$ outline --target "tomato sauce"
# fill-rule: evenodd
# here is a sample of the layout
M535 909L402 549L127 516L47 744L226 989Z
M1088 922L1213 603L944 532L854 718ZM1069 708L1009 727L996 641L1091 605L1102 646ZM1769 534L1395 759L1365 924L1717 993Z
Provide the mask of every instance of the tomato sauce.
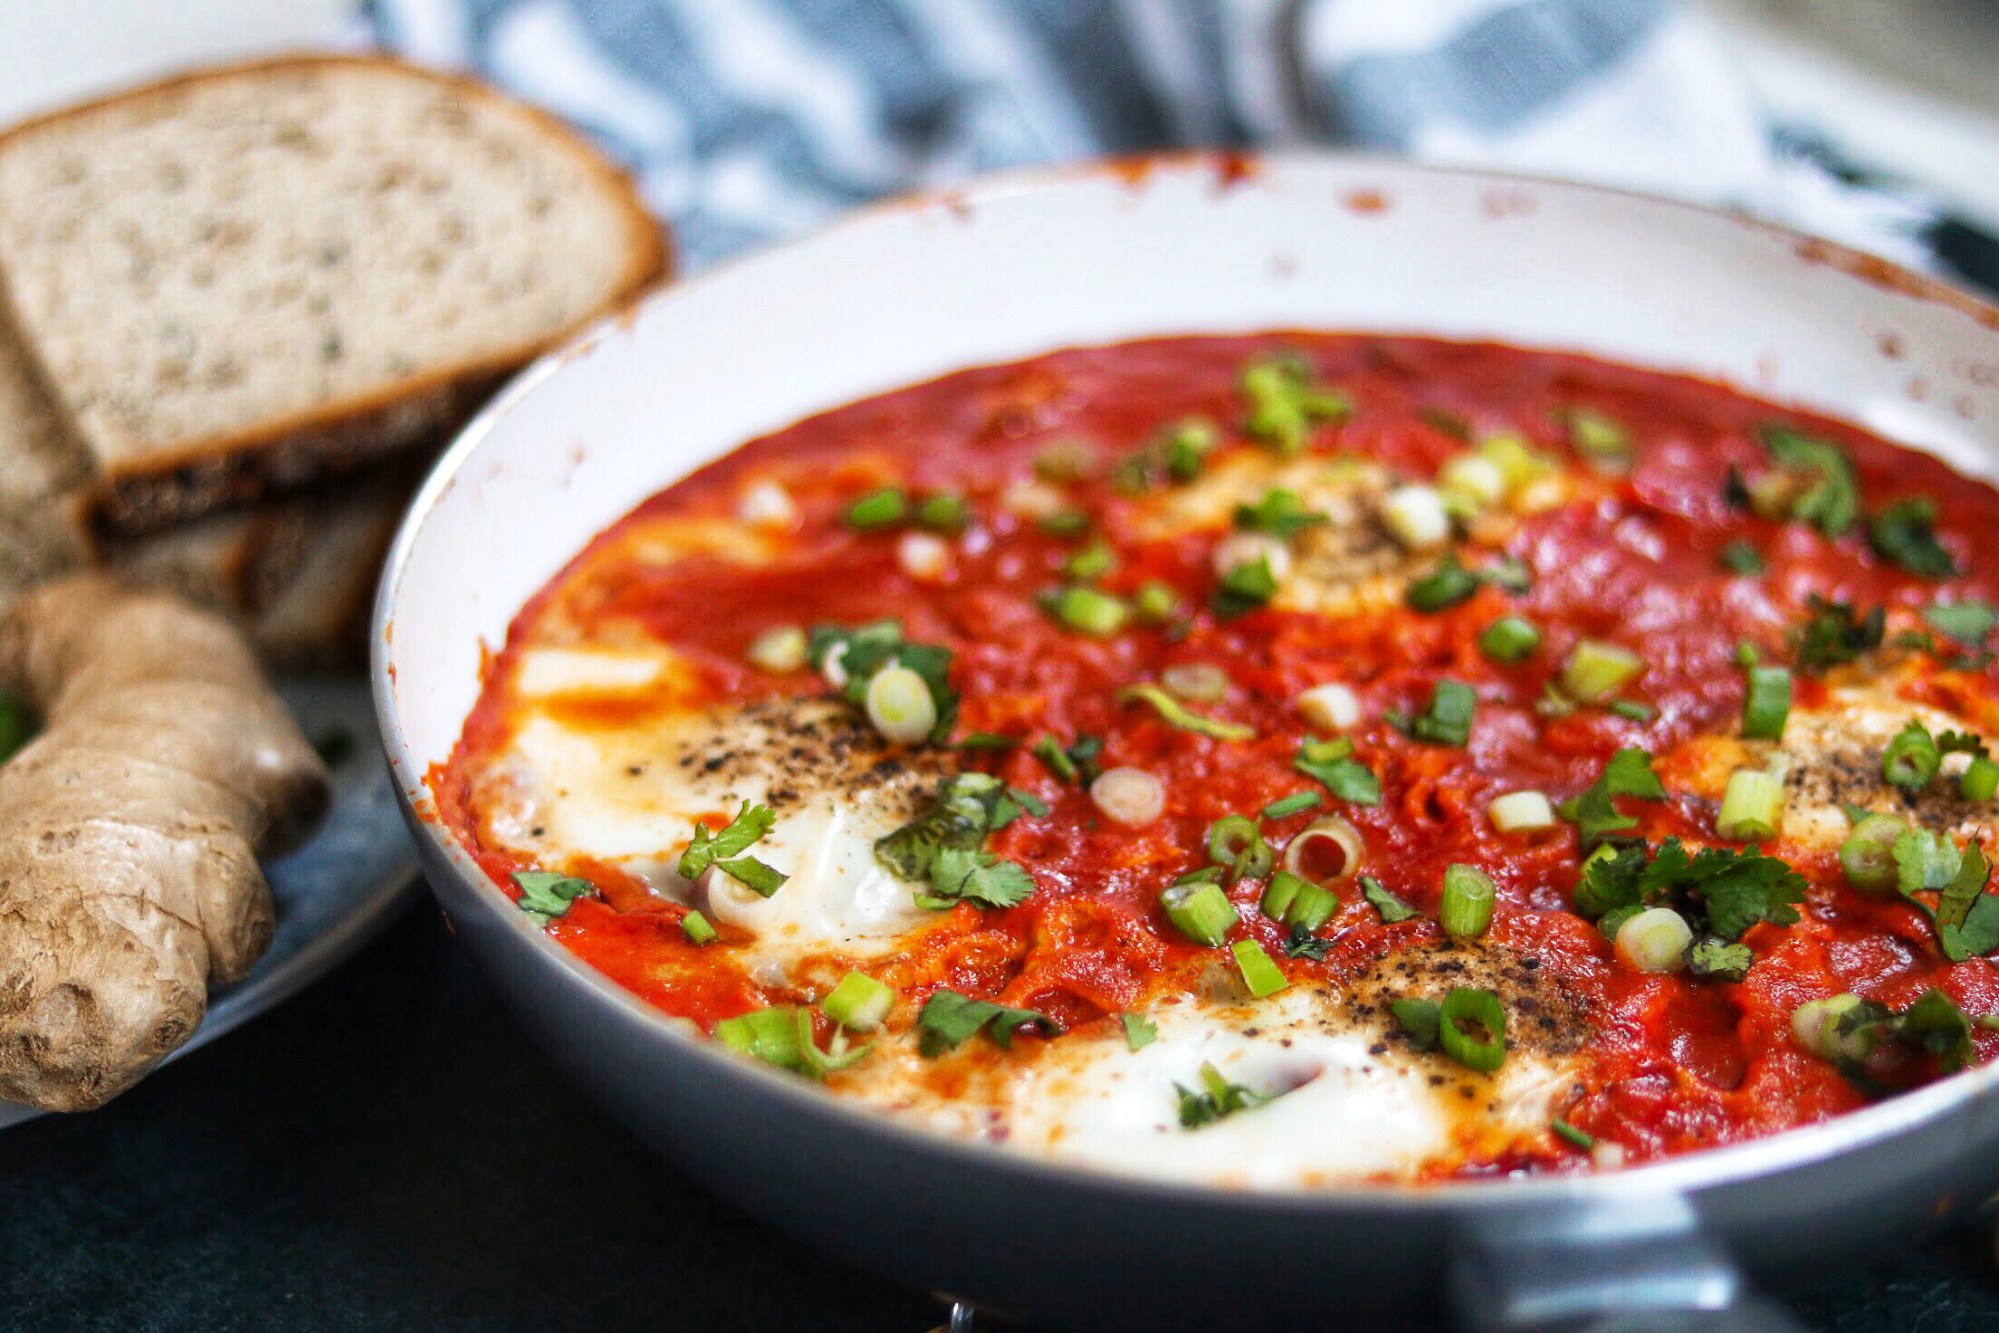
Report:
M1499 886L1489 943L1532 958L1574 995L1592 1025L1581 1089L1562 1117L1635 1161L1749 1138L1863 1106L1869 1095L1790 1037L1790 1014L1804 1000L1849 990L1901 1007L1936 986L1974 1015L1999 1010L1999 976L1989 961L1947 962L1922 911L1853 893L1830 853L1783 853L1812 884L1797 925L1751 927L1756 962L1741 984L1635 971L1571 904L1582 850L1573 826L1502 836L1484 814L1492 796L1531 787L1563 800L1590 785L1619 746L1654 752L1739 726L1743 691L1739 644L1783 663L1812 596L1889 610L1891 633L1939 597L1999 601L1999 580L1973 543L1999 527L1999 493L1849 425L1782 410L1719 385L1557 354L1406 338L1289 332L1249 337L1188 337L1078 350L963 372L824 413L752 442L644 503L590 546L523 611L493 669L497 681L524 646L591 632L653 638L683 653L713 699L824 692L816 674L769 675L745 664L750 643L773 626L899 620L907 637L953 649L960 735L990 731L1023 743L963 759L1047 800L1051 812L996 833L990 849L1031 869L1037 891L1014 909L956 907L877 975L910 996L943 987L1050 1014L1073 1030L1109 1020L1159 984L1187 984L1216 957L1173 931L1156 903L1164 884L1207 863L1202 837L1210 822L1315 787L1291 763L1306 731L1290 702L1310 685L1344 681L1376 705L1349 734L1384 792L1374 807L1339 802L1270 822L1273 844L1336 809L1365 835L1367 871L1420 915L1387 925L1345 880L1324 958L1286 960L1290 977L1337 984L1399 946L1442 938L1435 917L1446 864L1481 866ZM1616 419L1635 440L1635 466L1591 481L1579 499L1520 519L1503 546L1533 572L1522 595L1490 585L1451 608L1334 618L1264 608L1227 619L1210 612L1212 532L1146 540L1142 499L1118 493L1104 468L1060 488L1118 558L1099 586L1117 596L1163 581L1191 616L1173 632L1137 627L1100 639L1068 631L1036 605L1083 539L1053 535L1001 502L1052 443L1079 440L1105 463L1141 446L1169 422L1200 415L1221 425L1226 451L1261 447L1242 438L1241 367L1277 349L1297 354L1352 402L1348 419L1316 428L1310 450L1363 456L1418 481L1482 436L1511 432L1580 470L1564 422L1579 407ZM1730 502L1731 477L1769 468L1759 429L1778 421L1842 447L1870 512L1912 495L1935 501L1937 538L1966 573L1939 584L1877 557L1858 533L1833 541L1806 524L1771 521ZM602 896L584 899L550 928L566 947L661 1008L705 1025L777 997L678 930L681 911L605 869ZM895 534L854 532L842 519L856 497L883 485L964 495L976 519L941 579L914 578L898 564ZM738 496L753 479L781 485L799 510L779 560L751 567L720 552L660 563L640 541L651 521L702 515L732 525ZM1138 831L1108 824L1080 787L1057 782L1027 743L1101 736L1103 766L1136 765L1165 781L1168 813ZM1630 695L1654 711L1645 721L1590 707L1551 717L1536 709L1569 649L1582 638L1609 639L1639 652L1646 670ZM431 775L440 810L501 884L520 861L483 843L468 777L510 734L503 693L488 689L452 761ZM1234 743L1182 730L1116 692L1182 662L1225 665L1228 693L1199 710L1254 729L1256 739ZM1414 742L1378 716L1390 707L1414 716L1442 678L1470 684L1479 700L1468 747ZM1625 803L1643 837L1715 844L1713 803L1675 792L1666 801ZM1477 646L1483 628L1510 613L1542 628L1541 650L1514 666L1491 661ZM1921 670L1915 692L1991 708L1995 668ZM1554 1140L1465 1170L1584 1169L1589 1160ZM1234 891L1245 930L1281 959L1284 929L1257 913L1253 883ZM1747 578L1723 568L1722 550L1742 540L1761 553L1766 571ZM1799 673L1796 706L1821 698L1823 686ZM1999 1034L1978 1030L1978 1058L1999 1054Z

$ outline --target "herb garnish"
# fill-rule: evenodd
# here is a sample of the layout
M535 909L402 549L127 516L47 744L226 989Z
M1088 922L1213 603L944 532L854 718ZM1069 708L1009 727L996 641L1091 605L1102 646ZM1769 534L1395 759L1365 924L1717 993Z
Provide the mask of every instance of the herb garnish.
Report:
M1923 614L1925 621L1935 630L1962 646L1973 649L1980 648L1999 617L1999 610L1982 601L1968 599L1957 603L1937 603L1925 608Z
M1285 457L1301 452L1315 424L1344 420L1352 410L1348 399L1341 391L1314 384L1308 364L1299 356L1282 354L1252 361L1241 373L1239 385L1246 407L1244 430L1253 438L1266 443Z
M1578 826L1582 844L1586 850L1611 837L1637 827L1637 818L1621 813L1612 801L1616 796L1655 801L1666 799L1665 789L1651 767L1651 754L1642 748L1628 747L1617 751L1608 762L1596 782L1575 797L1557 805L1557 814Z
M587 880L555 872L535 871L517 871L510 876L520 892L516 905L544 926L567 913L573 901L594 891L594 887Z
M1860 514L1860 493L1849 459L1839 446L1785 427L1767 426L1762 431L1763 443L1775 463L1784 471L1777 479L1762 479L1750 488L1752 501L1758 503L1759 512L1810 524L1832 539L1846 534Z
M1609 936L1636 912L1655 906L1671 906L1696 929L1696 949L1703 934L1723 944L1733 943L1759 921L1788 926L1800 920L1794 906L1804 900L1807 882L1782 859L1764 855L1754 843L1744 849L1706 848L1689 857L1678 838L1669 838L1650 855L1641 843L1591 857L1576 891L1577 906L1588 915L1600 917L1600 928ZM1702 952L1702 963L1721 976L1748 969L1740 954L1711 949Z
M1050 736L1044 736L1035 743L1031 752L1047 766L1052 774L1064 783L1088 785L1100 774L1098 762L1103 743L1100 737L1085 734L1065 749Z
M1719 561L1723 567L1740 576L1754 576L1765 572L1766 563L1756 549L1746 541L1737 540L1728 544L1719 554Z
M1413 739L1443 746L1462 747L1468 744L1477 697L1470 687L1451 679L1441 679L1434 686L1432 695L1423 713L1412 719L1396 711L1383 712L1383 720Z
M1003 785L999 779L982 773L960 773L944 778L931 807L912 822L876 841L876 859L899 878L929 886L916 892L917 906L941 911L964 899L993 907L1015 907L1033 892L1034 881L1022 867L981 850L985 838L1024 814L1045 815L1049 808L1030 793Z
M1178 1118L1183 1129L1194 1129L1213 1123L1237 1112L1261 1106L1274 1099L1273 1095L1257 1093L1241 1085L1229 1083L1211 1063L1204 1062L1198 1071L1202 1089L1196 1091L1174 1084L1179 1099Z
M1296 492L1285 488L1271 488L1256 505L1239 504L1234 511L1234 522L1237 529L1264 533L1287 540L1306 528L1327 523L1329 515L1305 508Z
M1933 528L1937 507L1930 498L1918 496L1899 501L1878 513L1869 525L1869 542L1876 553L1914 574L1934 579L1949 579L1959 572L1955 561L1936 540Z
M1387 889L1374 876L1360 875L1357 883L1366 902L1375 908L1384 924L1393 924L1410 919L1418 915L1417 910L1400 899Z
M1062 1027L1048 1016L1037 1011L1007 1007L992 1002L977 1000L947 989L933 993L918 1014L919 1050L925 1058L934 1058L957 1047L983 1029L987 1029L989 1037L1003 1049L1009 1049L1014 1035L1022 1026L1035 1025L1047 1036L1059 1035Z
M1129 1050L1134 1053L1157 1039L1158 1034L1156 1024L1143 1014L1133 1013L1124 1013L1119 1015Z
M1216 590L1210 599L1210 608L1219 618L1230 619L1246 614L1267 604L1276 593L1277 581L1267 556L1259 556L1255 559L1234 566L1223 575Z
M1381 798L1379 780L1372 770L1352 757L1353 741L1345 736L1324 741L1308 735L1303 742L1293 764L1295 770L1322 783L1335 797L1356 804L1370 806L1378 804Z
M774 824L775 814L769 807L744 801L736 817L717 833L704 824L696 822L692 843L679 859L677 870L686 879L695 880L712 865L730 875L763 897L768 898L789 879L759 859L741 854L767 834Z
M1807 602L1812 617L1796 632L1796 653L1798 666L1816 674L1832 666L1852 661L1881 643L1885 626L1885 610L1878 606L1858 618L1852 605L1841 602L1829 602L1813 593Z
M812 628L808 648L809 660L824 674L835 664L845 679L840 691L850 704L864 706L868 685L876 673L893 662L915 672L925 682L936 704L938 719L930 734L930 740L941 742L947 738L956 717L960 695L947 682L954 653L941 646L905 640L899 621L883 620L848 628L828 624Z
M1969 1016L1943 992L1932 988L1907 1008L1897 1013L1876 1001L1862 1000L1837 1018L1836 1034L1843 1039L1855 1039L1861 1050L1871 1050L1879 1039L1886 1037L1909 1048L1936 1056L1940 1073L1954 1073L1970 1064L1975 1057ZM1874 1091L1878 1088L1854 1060L1839 1060L1841 1071L1866 1090Z
M1250 727L1204 716L1188 709L1162 687L1151 683L1140 683L1127 686L1118 691L1116 697L1120 703L1141 702L1151 705L1164 721L1177 728L1227 741L1244 741L1253 739L1256 733Z

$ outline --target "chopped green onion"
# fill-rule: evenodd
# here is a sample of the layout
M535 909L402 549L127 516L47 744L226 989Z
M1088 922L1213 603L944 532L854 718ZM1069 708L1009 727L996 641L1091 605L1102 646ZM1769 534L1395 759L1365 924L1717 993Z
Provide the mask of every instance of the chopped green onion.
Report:
M1584 639L1577 644L1560 670L1560 686L1570 698L1582 703L1599 703L1610 698L1644 670L1643 660L1629 650L1613 643Z
M775 626L762 632L752 641L745 653L746 660L761 670L774 674L784 674L801 669L806 663L808 652L808 641L804 629L794 625Z
M1075 508L1063 508L1044 515L1037 520L1037 526L1047 535L1064 538L1079 536L1087 532L1092 524L1091 516L1087 511Z
M1620 699L1613 701L1606 706L1608 711L1618 716L1637 722L1648 722L1656 716L1656 710L1650 706L1637 701Z
M1283 990L1290 984L1282 971L1255 940L1244 939L1231 945L1231 950L1244 982L1253 997L1263 998Z
M1357 873L1365 858L1366 846L1361 834L1349 820L1336 814L1319 818L1291 839L1284 853L1284 870L1314 883L1347 878ZM1328 865L1323 855L1312 850L1317 843L1331 843L1339 857Z
M1410 551L1428 550L1443 545L1451 535L1450 519L1441 494L1432 487L1413 484L1398 487L1388 493L1381 505L1381 519L1396 541Z
M1555 820L1555 811L1547 796L1538 790L1525 790L1503 794L1490 801L1487 808L1488 815L1495 828L1502 833L1527 832L1553 827Z
M1092 581L1111 571L1116 566L1116 557L1111 547L1102 541L1096 541L1071 554L1063 564L1062 573L1065 578L1079 582Z
M1239 387L1246 406L1244 429L1251 437L1271 445L1281 456L1293 456L1302 451L1313 427L1318 423L1343 420L1352 408L1342 392L1313 383L1309 366L1297 356L1281 354L1252 361L1241 373Z
M1660 974L1677 971L1686 966L1687 953L1693 942L1693 933L1685 918L1669 907L1655 907L1636 912L1623 921L1614 935L1615 948L1620 957L1641 972Z
M752 1056L778 1067L793 1070L803 1070L805 1062L801 1048L797 1018L799 1011L789 1006L776 1006L757 1010L718 1022L713 1029L713 1036L729 1049Z
M1895 854L1895 844L1909 827L1902 819L1890 814L1866 814L1855 822L1852 830L1839 848L1838 856L1848 882L1856 891L1873 896L1887 896L1893 893L1899 881L1899 869Z
M1273 874L1260 901L1260 909L1266 917L1306 933L1314 932L1338 910L1341 902L1336 894L1289 871L1279 870Z
M1139 683L1119 689L1116 697L1120 703L1143 702L1153 707L1164 721L1177 728L1227 741L1244 741L1253 739L1256 734L1252 728L1207 717L1188 710L1161 687L1150 683Z
M1859 1061L1871 1054L1875 1041L1874 1030L1866 1029L1849 1033L1841 1033L1842 1020L1865 1003L1859 997L1849 993L1808 1002L1794 1011L1791 1022L1792 1035L1804 1049L1828 1059L1839 1061Z
M948 493L937 493L927 497L916 508L914 517L917 526L933 531L955 534L964 531L970 521L970 509L963 497Z
M1718 835L1732 841L1763 841L1776 837L1782 823L1785 799L1784 779L1766 770L1742 769L1732 773L1726 786L1716 824Z
M1632 459L1633 449L1629 432L1619 421L1592 409L1578 407L1569 410L1567 422L1570 441L1579 454L1605 467L1628 468Z
M1434 1049L1438 1045L1441 1025L1441 1004L1433 1000L1410 998L1398 998L1390 1001L1390 1013L1416 1049L1426 1051Z
M1411 722L1410 733L1415 739L1439 745L1462 747L1468 744L1477 698L1469 686L1448 679L1437 681L1426 711Z
M1066 587L1046 595L1042 604L1056 620L1067 628L1092 637L1108 637L1123 629L1129 617L1129 608L1118 598L1088 587Z
M1375 773L1361 762L1352 758L1353 742L1345 737L1324 740L1308 737L1302 743L1293 763L1293 769L1322 783L1335 797L1360 805L1377 805L1381 798L1379 780Z
M1746 684L1742 714L1742 736L1748 739L1781 740L1784 731L1792 698L1792 681L1789 671L1780 667L1752 666L1746 669Z
M1439 916L1443 931L1453 938L1463 940L1480 938L1487 932L1494 914L1496 887L1492 879L1482 871L1467 865L1452 863L1445 868Z
M889 487L871 493L855 501L846 512L847 525L858 531L869 532L884 530L902 525L908 519L910 510L908 499L900 488Z
M685 937L696 946L703 946L713 942L718 936L718 932L700 911L690 911L682 918L681 925Z
M1497 996L1488 989L1452 988L1441 1003L1439 1037L1444 1052L1465 1067L1481 1072L1492 1072L1502 1065L1505 1054L1505 1013Z
M1322 805L1325 799L1317 793L1308 791L1294 794L1269 803L1260 812L1265 820L1279 820Z
M1590 1151L1595 1147L1596 1141L1593 1137L1562 1118L1553 1118L1550 1127L1552 1132L1573 1146L1584 1151Z
M1227 619L1242 615L1269 602L1277 590L1277 578L1268 555L1260 555L1254 559L1232 566L1221 578L1219 587L1211 600L1211 606L1217 615Z
M1065 482L1083 479L1095 471L1097 463L1095 451L1088 442L1077 439L1064 439L1050 442L1035 453L1032 464L1035 475L1045 481Z
M1541 642L1541 633L1530 621L1518 616L1506 616L1492 623L1481 635L1478 642L1480 650L1490 659L1505 664L1517 663L1532 655Z
M1219 441L1219 433L1214 424L1204 418L1186 418L1170 427L1162 442L1167 472L1172 479L1182 482L1190 481L1199 474L1204 457L1215 448Z
M1999 793L1999 763L1982 755L1974 758L1960 778L1960 789L1963 799L1973 802L1989 802Z
M821 1002L821 1009L831 1019L842 1027L858 1031L872 1031L879 1027L893 1007L898 993L886 984L859 971L849 971Z
M1209 662L1175 663L1160 672L1160 683L1176 698L1197 702L1213 702L1225 697L1229 684L1229 675L1221 668Z
M1941 766L1941 756L1934 738L1920 722L1910 721L1889 743L1882 756L1881 772L1885 781L1904 790L1919 790L1934 778Z
M1148 625L1163 625L1175 618L1179 611L1179 597L1170 585L1155 580L1141 585L1134 597L1133 608L1139 622Z
M1719 561L1727 569L1740 576L1754 576L1765 572L1766 563L1756 549L1746 541L1738 540L1732 542L1720 552Z
M1197 943L1211 947L1219 946L1240 917L1218 883L1198 882L1175 883L1161 894L1160 903L1172 924L1185 936Z
M1437 485L1450 511L1470 517L1504 497L1506 486L1504 475L1493 461L1475 453L1467 452L1453 457L1440 468L1437 475Z
M914 744L929 736L938 722L937 703L926 680L914 670L900 665L890 665L877 672L867 685L864 698L865 712L871 724L888 741L898 744Z
M1306 528L1329 522L1327 514L1306 509L1296 492L1283 488L1271 488L1257 505L1239 504L1234 511L1234 525L1240 530L1266 533L1280 539L1289 539Z
M1242 815L1228 815L1213 822L1207 832L1206 845L1211 859L1214 863L1228 868L1230 884L1246 878L1260 878L1268 873L1274 863L1274 855L1254 823Z

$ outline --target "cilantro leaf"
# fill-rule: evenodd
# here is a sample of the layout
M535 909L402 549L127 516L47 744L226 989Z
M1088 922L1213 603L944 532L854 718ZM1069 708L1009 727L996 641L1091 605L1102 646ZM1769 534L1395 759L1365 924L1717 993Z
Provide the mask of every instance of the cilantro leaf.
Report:
M1342 737L1327 741L1307 736L1292 764L1295 770L1322 783L1335 797L1356 804L1368 806L1376 805L1382 800L1379 780L1372 770L1351 757L1352 740Z
M1283 488L1271 488L1256 505L1239 504L1234 511L1234 523L1238 529L1265 533L1283 539L1289 539L1306 528L1329 522L1328 514L1306 509L1295 491Z
M1712 936L1693 942L1688 951L1688 969L1696 977L1711 977L1730 982L1740 982L1745 979L1753 961L1753 953L1746 945L1739 943L1728 943Z
M1462 603L1475 595L1481 585L1479 577L1463 566L1454 553L1447 553L1432 572L1410 582L1405 590L1405 600L1412 609L1426 613L1437 612Z
M934 1058L957 1047L990 1024L988 1036L1003 1049L1009 1049L1014 1033L1021 1027L1032 1024L1048 1035L1058 1035L1062 1029L1048 1016L1037 1011L1012 1008L986 1001L976 1000L951 990L938 990L926 1001L918 1016L919 1051L926 1058Z
M1406 998L1393 1000L1390 1004L1391 1013L1416 1050L1427 1051L1439 1045L1442 1019L1442 1007L1440 1001Z
M1008 786L994 801L991 807L988 831L997 832L1024 815L1040 818L1049 814L1049 806L1036 796L1022 789Z
M1897 869L1897 887L1902 896L1909 897L1920 891L1942 889L1957 877L1962 867L1962 854L1947 837L1919 828L1910 828L1898 835L1890 852Z
M545 926L568 911L573 901L594 891L594 886L584 879L555 872L535 871L517 871L512 874L512 880L520 891L516 906Z
M1401 900L1385 888L1377 878L1363 874L1357 881L1366 902L1375 908L1384 923L1393 924L1418 916L1417 910Z
M1637 827L1637 818L1620 813L1612 798L1623 797L1653 801L1666 799L1665 789L1651 767L1651 753L1639 747L1626 747L1618 750L1606 764L1597 781L1581 793L1557 806L1557 813L1566 820L1577 825L1583 845L1587 848L1614 835Z
M1869 526L1869 542L1876 553L1914 574L1934 579L1951 578L1959 572L1955 561L1935 539L1933 528L1936 512L1935 502L1926 497L1912 497L1893 504L1876 515Z
M678 870L684 878L695 879L715 861L738 856L768 833L775 823L775 813L769 807L744 801L734 819L718 832L710 830L705 824L696 823L692 843L680 859Z
M1835 665L1853 661L1882 642L1885 625L1885 610L1878 606L1858 618L1851 604L1829 602L1814 593L1807 601L1811 617L1795 634L1797 664L1808 672L1817 673Z
M1836 1032L1842 1038L1861 1036L1863 1049L1870 1049L1875 1039L1889 1037L1910 1048L1936 1056L1941 1073L1952 1073L1970 1064L1976 1056L1971 1037L1971 1020L1945 992L1932 988L1904 1010L1897 1013L1874 1001L1862 1001L1841 1017ZM1844 1061L1841 1071L1872 1090L1872 1080L1867 1080L1856 1062Z
M1268 603L1277 590L1277 580L1266 555L1235 566L1227 571L1210 600L1210 608L1219 618L1228 619L1239 617Z
M1199 1071L1202 1088L1197 1091L1174 1084L1179 1099L1178 1118L1183 1129L1194 1129L1213 1123L1237 1112L1255 1108L1275 1099L1272 1095L1257 1093L1242 1085L1229 1083L1211 1063L1204 1062Z
M1792 429L1772 425L1762 429L1763 442L1773 461L1784 470L1789 485L1778 499L1784 518L1813 525L1829 538L1844 536L1859 516L1860 493L1849 459L1839 446Z
M1923 613L1924 619L1933 629L1967 648L1979 648L1999 618L1999 611L1987 603L1970 599L1954 603L1936 603L1926 607Z
M1069 747L1063 747L1051 736L1044 736L1035 743L1031 752L1047 766L1052 774L1064 783L1088 785L1100 774L1096 760L1102 749L1102 738L1083 734Z
M1579 907L1587 914L1602 916L1607 929L1615 916L1651 906L1670 906L1724 943L1734 942L1756 923L1793 924L1799 919L1794 906L1803 901L1807 882L1782 859L1763 855L1754 843L1743 849L1706 848L1689 857L1679 838L1669 838L1650 857L1638 844L1590 861L1575 896Z
M1134 1053L1157 1039L1158 1034L1156 1024L1144 1015L1136 1013L1124 1013L1119 1016L1122 1025L1129 1050Z
M1999 946L1999 898L1985 893L1991 868L1980 846L1975 841L1964 847L1957 872L1942 887L1934 914L1940 947L1949 961L1960 962L1990 953Z
M929 876L935 894L922 896L918 899L923 906L944 906L961 899L976 901L990 907L1009 908L1017 905L1031 895L1037 885L1028 872L1015 862L1001 859L992 853L955 847L940 848L930 865Z

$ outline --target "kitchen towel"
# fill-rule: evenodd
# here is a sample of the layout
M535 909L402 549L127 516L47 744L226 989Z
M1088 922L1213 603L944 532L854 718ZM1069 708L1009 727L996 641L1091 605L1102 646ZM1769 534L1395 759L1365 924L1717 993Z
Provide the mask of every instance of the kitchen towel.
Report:
M687 269L801 229L872 197L954 181L986 169L1181 146L1283 147L1318 144L1587 180L1744 208L1920 266L1932 217L1920 204L1844 180L1811 148L1810 132L1771 124L1747 92L1718 34L1696 9L1667 0L372 0L371 40L419 62L472 70L584 127L635 172L651 205L673 224Z

